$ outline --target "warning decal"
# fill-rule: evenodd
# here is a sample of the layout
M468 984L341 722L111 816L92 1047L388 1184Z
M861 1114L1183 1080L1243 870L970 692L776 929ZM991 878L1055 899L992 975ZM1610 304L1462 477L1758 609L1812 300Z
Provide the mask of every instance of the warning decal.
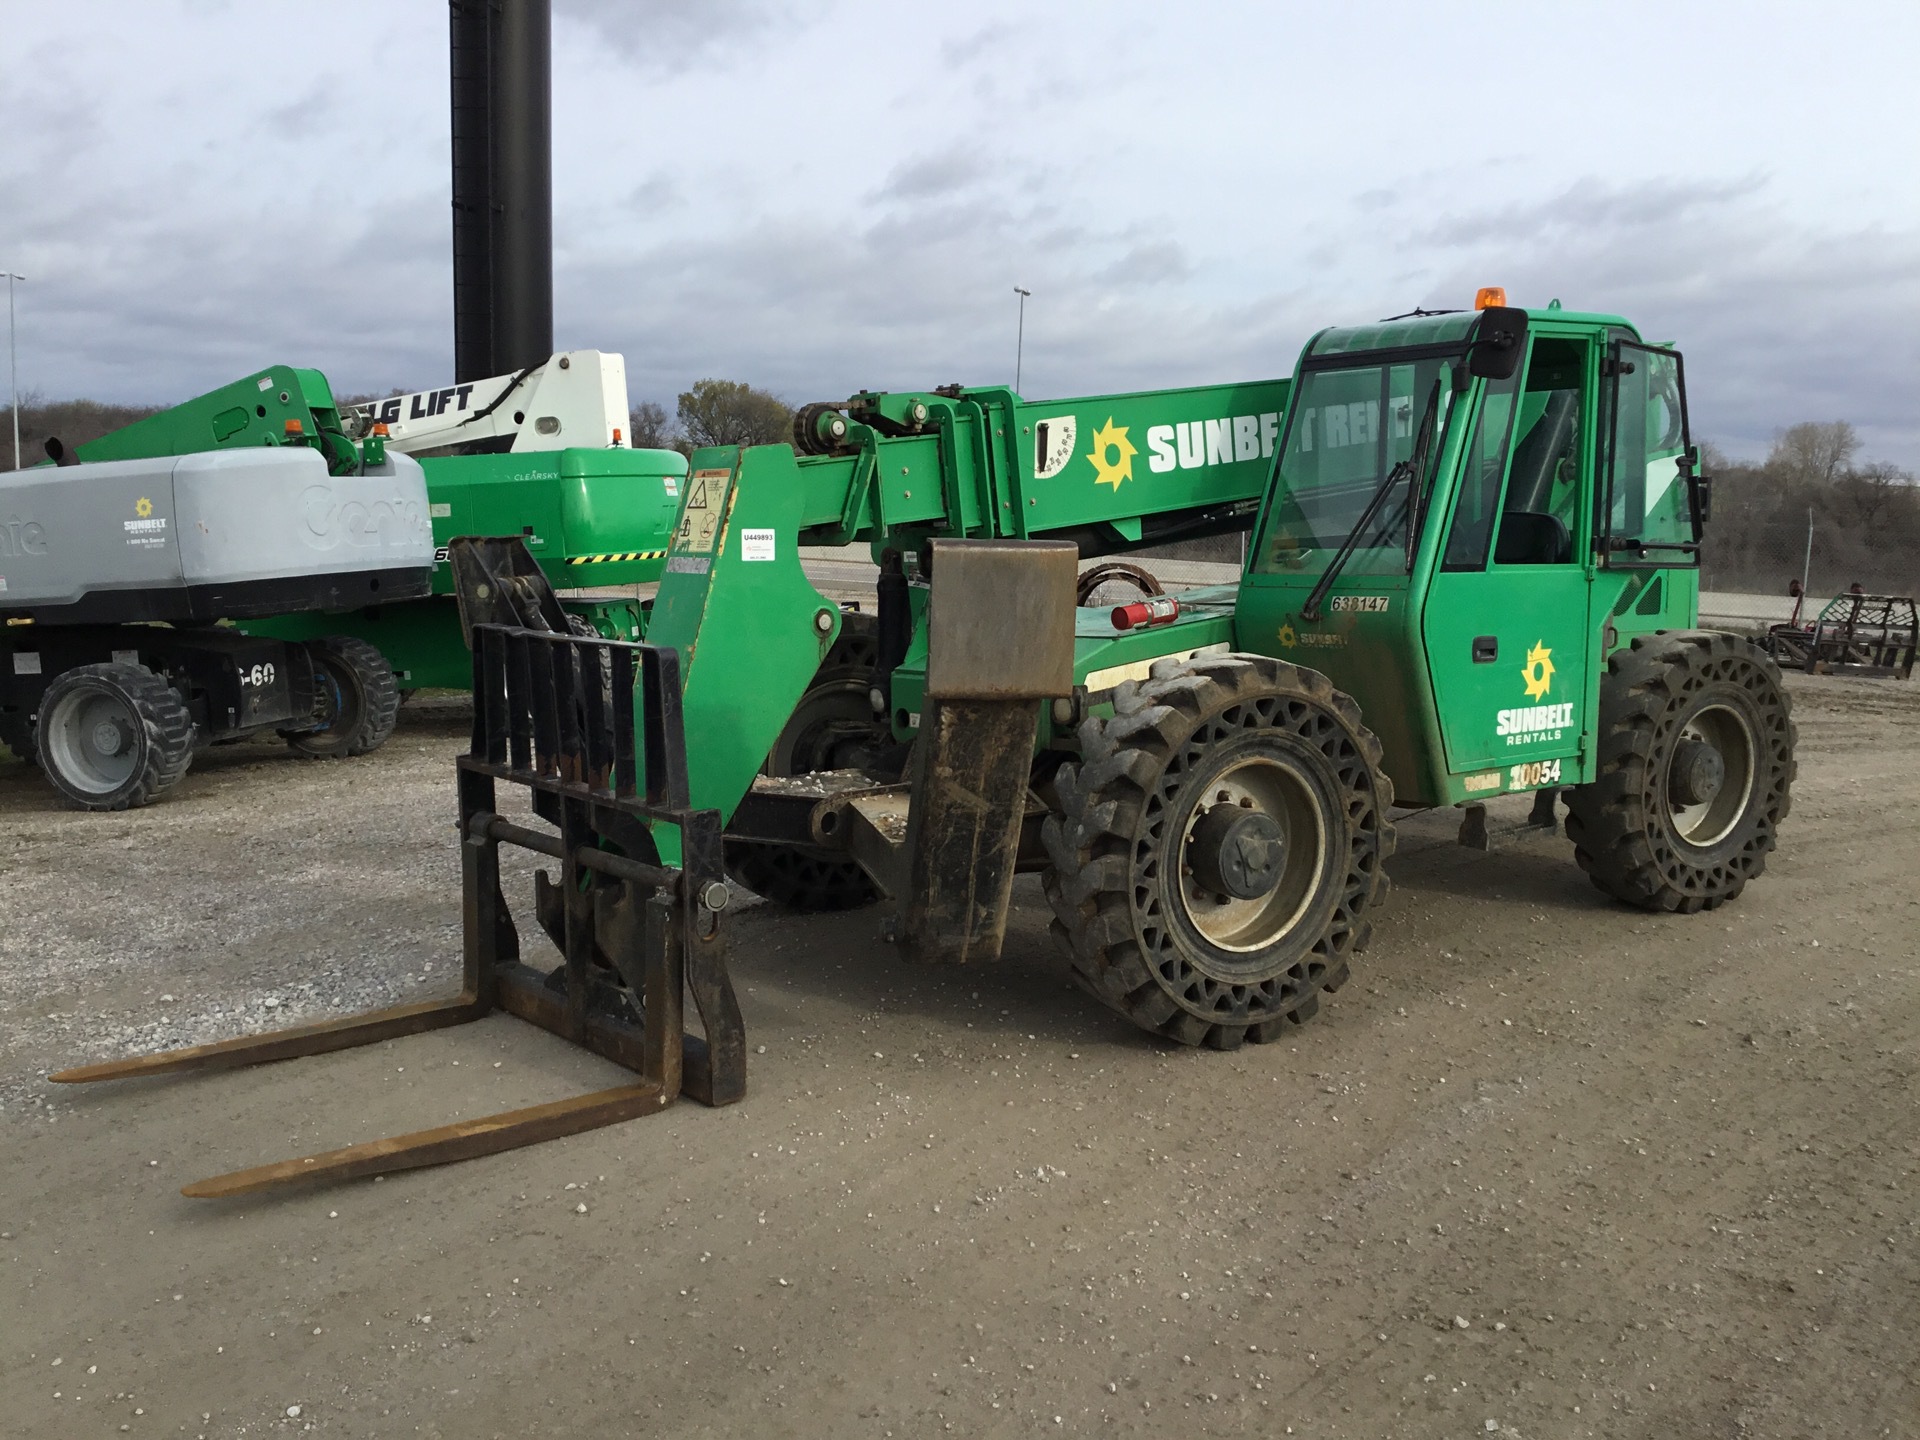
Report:
M673 550L693 554L711 554L724 517L732 472L727 469L703 469L693 473L688 482L688 491L679 527L674 537Z

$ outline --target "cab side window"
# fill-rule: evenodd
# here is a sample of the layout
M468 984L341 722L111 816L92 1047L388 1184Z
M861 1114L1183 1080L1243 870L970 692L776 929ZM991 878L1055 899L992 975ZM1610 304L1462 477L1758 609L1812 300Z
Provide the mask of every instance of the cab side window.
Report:
M1503 381L1488 381L1462 467L1460 491L1441 566L1446 571L1476 571L1485 569L1501 493L1519 379L1517 374Z
M1698 528L1694 520L1689 487L1683 478L1682 462L1689 444L1681 359L1677 353L1623 341L1615 344L1614 419L1611 452L1611 486L1605 526L1611 548L1653 547L1660 565L1697 565Z
M1493 557L1497 565L1566 564L1579 559L1575 537L1579 513L1582 466L1590 418L1584 399L1587 347L1578 341L1545 338L1534 341L1514 432L1516 436Z

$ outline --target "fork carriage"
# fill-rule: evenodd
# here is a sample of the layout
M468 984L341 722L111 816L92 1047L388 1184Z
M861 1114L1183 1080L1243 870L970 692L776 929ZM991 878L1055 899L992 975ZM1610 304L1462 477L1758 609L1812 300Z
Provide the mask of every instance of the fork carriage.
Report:
M548 590L516 574L508 548L477 541L457 560L474 649L474 722L469 752L458 757L464 971L459 995L248 1037L62 1071L52 1081L79 1083L188 1071L227 1069L335 1051L478 1020L500 1008L634 1071L636 1080L610 1089L216 1176L184 1187L186 1196L215 1199L323 1179L347 1179L493 1154L664 1110L683 1094L717 1107L745 1096L745 1031L726 964L719 915L726 905L719 812L690 805L677 651L572 633ZM519 926L500 885L502 845L559 861L558 878L536 871L532 914L562 962L548 971L525 962ZM530 811L552 832L501 815L501 785L525 787ZM677 863L662 861L650 827L667 827L680 841ZM688 995L705 1033L684 1032Z

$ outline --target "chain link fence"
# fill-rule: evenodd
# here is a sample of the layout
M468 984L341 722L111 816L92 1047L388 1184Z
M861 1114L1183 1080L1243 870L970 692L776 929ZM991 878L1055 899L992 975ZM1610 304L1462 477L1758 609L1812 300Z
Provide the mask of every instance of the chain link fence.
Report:
M1833 595L1857 583L1868 593L1913 594L1920 569L1920 552L1914 540L1898 533L1843 525L1832 516L1822 517L1818 506L1760 517L1723 517L1716 498L1716 509L1702 548L1702 590L1784 594L1790 581L1799 580L1810 594Z
M1784 620L1793 612L1789 589L1796 581L1805 589L1802 618L1817 615L1825 601L1856 586L1867 594L1911 596L1920 590L1920 491L1912 476L1887 464L1852 465L1856 445L1849 426L1801 425L1784 433L1766 464L1746 465L1722 461L1710 467L1714 474L1712 513L1704 535L1701 581L1703 616Z

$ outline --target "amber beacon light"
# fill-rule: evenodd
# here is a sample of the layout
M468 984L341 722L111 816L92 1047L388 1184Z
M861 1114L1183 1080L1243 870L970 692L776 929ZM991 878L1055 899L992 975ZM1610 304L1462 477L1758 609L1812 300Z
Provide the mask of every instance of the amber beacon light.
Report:
M1505 307L1507 303L1504 287L1496 286L1488 286L1477 289L1474 308L1480 310L1497 307Z

